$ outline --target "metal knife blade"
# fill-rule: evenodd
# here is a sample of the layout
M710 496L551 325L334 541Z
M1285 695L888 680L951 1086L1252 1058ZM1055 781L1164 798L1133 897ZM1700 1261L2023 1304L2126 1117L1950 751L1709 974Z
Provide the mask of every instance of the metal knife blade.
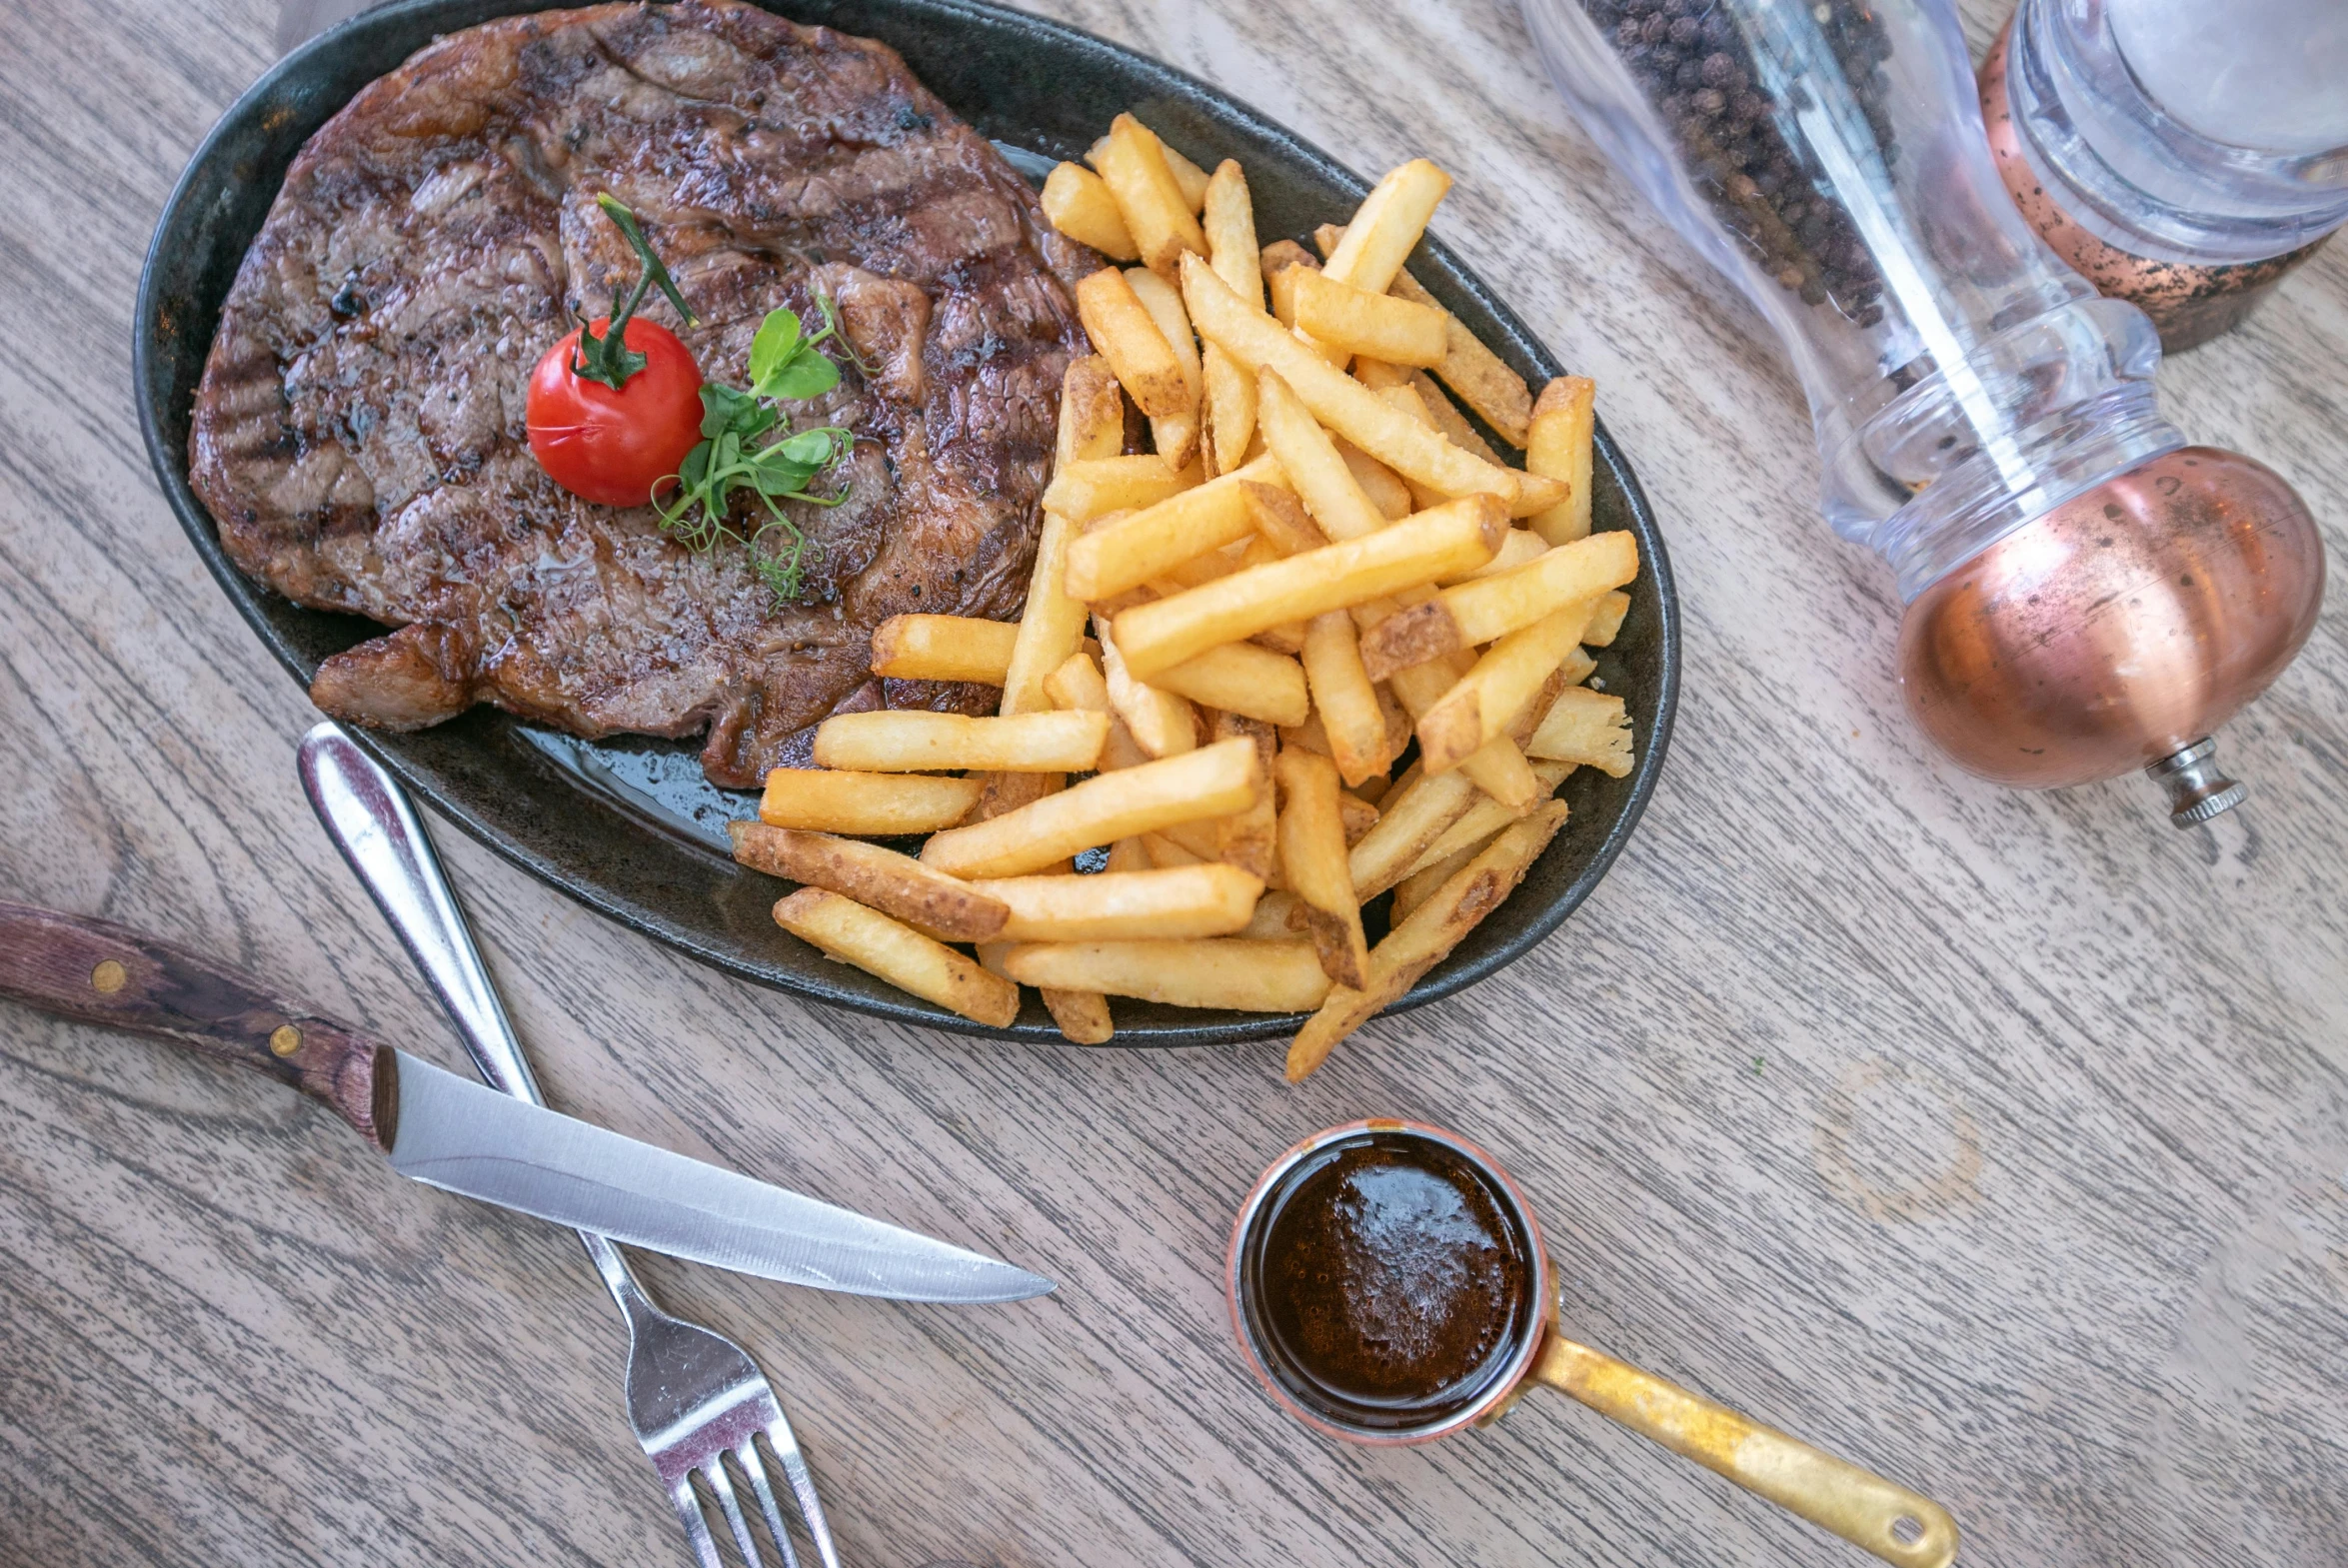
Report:
M389 1158L399 1172L430 1185L659 1252L763 1277L837 1291L916 1301L977 1303L1018 1300L1052 1291L1052 1281L1008 1263L645 1143L526 1102L397 1051L398 1095Z

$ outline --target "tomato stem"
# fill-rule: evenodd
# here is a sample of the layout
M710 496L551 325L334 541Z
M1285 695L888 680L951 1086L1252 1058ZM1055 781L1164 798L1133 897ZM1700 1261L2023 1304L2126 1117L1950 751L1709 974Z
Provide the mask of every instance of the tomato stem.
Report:
M622 233L642 263L642 272L622 307L610 317L600 337L587 319L581 316L579 345L570 368L575 377L602 383L617 391L648 362L645 356L627 347L624 332L650 287L657 285L678 311L687 327L698 326L698 321L630 209L608 193L599 193L596 203Z

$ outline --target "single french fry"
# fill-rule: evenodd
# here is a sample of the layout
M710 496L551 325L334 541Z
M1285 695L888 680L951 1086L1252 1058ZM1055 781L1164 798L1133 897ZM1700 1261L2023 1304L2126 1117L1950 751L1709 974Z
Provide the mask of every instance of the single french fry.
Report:
M1201 261L1183 260L1181 275L1183 295L1194 329L1248 367L1276 371L1320 423L1403 475L1451 497L1493 494L1515 515L1540 511L1561 499L1562 487L1540 478L1499 468L1460 450L1428 425L1419 424L1346 375L1268 317L1248 306Z
M1128 282L1173 349L1190 389L1189 407L1182 415L1152 419L1153 440L1159 455L1179 470L1199 456L1203 378L1198 348L1177 292L1156 274L1140 267L1127 271Z
M1417 367L1440 364L1445 349L1444 312L1381 293L1373 294L1316 271L1298 270L1293 283L1295 330L1321 345L1348 355L1365 355L1387 363Z
M1211 834L1201 848L1195 850L1185 846L1164 832L1149 832L1140 835L1138 841L1143 847L1151 867L1162 869L1215 863L1212 852ZM1178 824L1183 827L1191 827L1197 824Z
M1369 536L1250 568L1172 597L1123 611L1117 619L1117 636L1130 673L1143 680L1217 645L1241 641L1268 628L1361 603L1450 571L1462 570L1489 555L1505 531L1496 499L1476 496L1419 514Z
M1190 487L1190 477L1154 454L1081 460L1061 465L1047 489L1041 505L1047 514L1057 514L1082 527L1119 511L1137 510L1153 506Z
M1213 740L1247 739L1256 746L1259 768L1267 783L1248 806L1216 820L1215 859L1242 869L1266 883L1277 881L1275 792L1270 784L1276 755L1276 733L1269 723L1225 712L1213 715Z
M1284 747L1297 747L1325 757L1332 756L1321 713L1317 710L1300 726L1282 728L1279 735L1280 744Z
M1107 738L1107 721L1096 714L1038 713L1007 719L907 710L878 710L834 716L819 725L812 752L820 768L890 773L911 773L966 769L1026 773L1063 773L1093 769Z
M1114 597L1212 551L1250 537L1255 530L1244 487L1250 484L1278 487L1285 480L1278 461L1269 456L1085 533L1068 545L1067 592L1079 599L1094 603Z
M1135 261L1141 256L1122 214L1108 186L1098 175L1078 164L1062 162L1048 175L1040 200L1048 221L1061 233L1116 261Z
M1352 368L1354 378L1373 391L1384 391L1392 387L1411 384L1416 371L1410 365L1390 363L1377 358L1356 356Z
M1475 581L1487 577L1498 576L1524 566L1546 554L1551 547L1541 536L1526 528L1512 528L1490 562L1458 579L1443 582L1442 586L1449 587L1455 582Z
M1260 308L1263 303L1263 281L1250 195L1242 167L1234 160L1222 160L1205 186L1200 223L1206 238L1209 263L1240 297Z
M1108 1043L1114 1037L1114 1023L1107 997L1098 992L1041 987L1039 994L1065 1037L1075 1044L1095 1045Z
M1064 516L1047 512L1042 519L1036 563L1031 575L1025 610L1016 630L1002 680L1003 694L998 713L1007 718L1048 710L1050 703L1043 686L1050 673L1080 649L1088 616L1084 604L1066 592L1066 558L1075 526Z
M771 826L763 822L737 821L728 823L737 861L763 872L836 892L897 918L943 941L985 941L1003 934L1012 912L1010 904L893 850L852 838Z
M1292 1041L1285 1068L1287 1080L1296 1083L1318 1067L1336 1043L1400 997L1509 895L1564 822L1565 803L1552 800L1505 829L1397 924L1370 954L1370 986L1336 988Z
M1615 778L1625 777L1634 764L1630 724L1623 699L1574 686L1560 693L1526 743L1527 755L1594 768Z
M768 774L759 817L772 826L861 835L888 836L931 832L952 826L968 815L982 793L983 783L978 780L802 769L777 769Z
M1339 814L1348 851L1379 819L1380 813L1374 804L1351 793L1340 791L1338 799Z
M1151 685L1203 706L1280 726L1302 724L1311 711L1305 671L1297 661L1247 643L1231 643L1215 647L1154 676Z
M1208 173L1174 149L1161 141L1160 148L1184 202L1193 214L1201 211L1210 183ZM1095 142L1087 155L1087 162L1096 165L1108 138L1104 136Z
M1053 707L1062 710L1114 714L1104 675L1092 654L1080 651L1069 658L1044 681L1044 689Z
M981 683L1000 687L1005 684L1019 631L1018 625L966 617L916 614L889 617L875 629L872 639L871 668L873 675L894 679Z
M1192 751L1196 745L1195 716L1187 701L1166 690L1131 677L1109 623L1096 621L1097 633L1103 649L1102 666L1112 709L1147 755L1158 760Z
M1155 418L1182 415L1195 409L1196 390L1175 350L1134 288L1127 274L1107 267L1080 280L1075 291L1080 318L1097 353L1109 361L1122 385L1145 415Z
M1513 446L1524 448L1532 401L1528 385L1446 310L1446 351L1442 363L1435 368L1435 376L1481 418ZM1442 308L1406 267L1397 270L1386 292L1413 303ZM1314 232L1315 243L1324 258L1331 254L1346 231L1342 226L1322 224Z
M1120 838L1111 844L1104 873L1117 873L1150 869L1156 866L1146 847L1144 836Z
M1361 659L1370 680L1385 680L1399 669L1489 643L1573 604L1592 608L1599 595L1634 578L1638 567L1635 537L1624 530L1594 536L1548 550L1527 565L1500 576L1473 579L1384 620L1361 640Z
M1098 354L1073 358L1064 374L1062 401L1056 437L1056 472L1078 462L1117 458L1123 454L1125 434L1125 397L1112 365Z
M1475 801L1467 811L1422 851L1406 873L1405 880L1442 861L1453 860L1477 847L1507 824L1524 816L1541 801L1552 797L1559 784L1574 770L1572 763L1544 760L1531 764L1540 790L1534 797L1516 805L1503 804L1487 795Z
M1281 558L1324 547L1331 542L1312 520L1300 501L1287 489L1248 481L1241 485L1252 527L1270 547L1274 556Z
M1006 907L1001 937L1017 943L1200 937L1234 933L1247 923L1263 886L1261 879L1227 863L1128 872L1024 876L962 883Z
M1618 590L1600 596L1595 603L1591 616L1582 633L1580 641L1585 648L1606 648L1612 645L1630 608L1630 597Z
M1258 309L1266 309L1286 328L1292 328L1294 321L1294 289L1299 269L1317 272L1321 266L1301 246L1290 240L1282 240L1264 248L1260 254L1259 269L1264 287L1262 298L1251 297L1234 286L1234 291L1242 300Z
M979 962L887 915L839 894L811 885L791 894L774 905L776 922L833 957L855 965L900 988L981 1023L1003 1028L1015 1021L1020 1005L1017 985L983 967Z
M1202 371L1205 390L1203 408L1204 452L1210 477L1241 468L1255 440L1257 392L1254 378L1218 347L1210 344L1203 349Z
M1396 521L1413 511L1412 499L1408 488L1400 476L1350 443L1338 438L1332 438L1336 451L1363 492L1387 521Z
M1267 447L1302 505L1327 539L1336 543L1377 533L1390 521L1363 491L1331 439L1279 374L1265 369L1258 378L1258 423Z
M1590 531L1590 497L1594 424L1594 385L1588 378L1566 377L1550 381L1533 407L1525 448L1527 469L1566 483L1569 493L1556 505L1530 516L1528 525L1554 545L1584 538Z
M1437 776L1420 775L1399 785L1382 803L1380 819L1348 850L1348 868L1357 902L1364 902L1400 880L1435 840L1471 808L1481 794L1474 783L1457 771Z
M1337 770L1328 760L1292 749L1279 755L1275 772L1284 799L1277 818L1280 865L1288 888L1301 900L1306 928L1313 939L1321 966L1334 982L1359 987L1366 985L1367 951L1348 863Z
M1130 114L1118 115L1105 142L1095 147L1096 168L1114 196L1143 263L1172 282L1180 255L1205 253L1206 239L1195 215L1199 206L1187 198L1160 139ZM1198 189L1202 203L1205 181L1201 175Z
M1441 434L1430 411L1415 385L1406 379L1379 390L1377 395L1386 403L1409 420L1427 430ZM1404 477L1415 507L1422 509L1439 503L1443 498L1442 492L1418 480Z
M952 875L998 877L1028 874L1086 848L1177 823L1220 816L1245 807L1265 784L1252 743L1231 740L1192 752L1095 777L1029 806L984 822L933 833L922 851L922 861Z
M1231 934L1238 937L1262 940L1293 940L1302 930L1301 919L1291 920L1299 901L1293 893L1285 890L1265 891L1257 901L1247 924Z
M1302 666L1322 728L1327 750L1345 784L1356 784L1382 771L1389 757L1387 723L1357 650L1352 619L1341 610L1316 616L1308 625Z
M1429 161L1416 158L1387 173L1357 209L1324 266L1328 275L1362 290L1384 294L1419 241L1434 210L1451 184L1450 177Z
M1502 638L1434 706L1417 718L1416 729L1422 765L1431 775L1446 772L1487 743L1503 736L1507 726L1525 707L1574 646L1587 610L1573 604Z
M1066 786L1067 777L1062 773L989 772L971 776L984 780L981 795L966 821L980 821L1017 809Z
M1309 940L1253 940L1226 938L1028 944L1016 947L1004 957L1006 972L1027 984L1084 988L1179 1006L1270 1012L1298 1012L1319 1006L1330 990Z

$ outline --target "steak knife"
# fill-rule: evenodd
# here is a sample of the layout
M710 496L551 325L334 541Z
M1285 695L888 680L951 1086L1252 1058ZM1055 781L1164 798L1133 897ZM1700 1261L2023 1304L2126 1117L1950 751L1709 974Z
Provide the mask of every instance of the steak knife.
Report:
M254 1068L325 1103L408 1178L640 1247L748 1274L831 1290L914 1301L985 1303L1027 1298L1053 1290L1052 1281L999 1260L612 1132L460 1077L275 995L249 975L111 922L0 900L0 994L63 1016L164 1038L215 1058Z

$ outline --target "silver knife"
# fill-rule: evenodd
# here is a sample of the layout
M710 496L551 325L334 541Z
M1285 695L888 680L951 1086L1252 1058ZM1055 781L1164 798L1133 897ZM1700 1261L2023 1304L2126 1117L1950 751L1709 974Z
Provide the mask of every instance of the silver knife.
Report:
M329 1105L406 1175L434 1186L645 1248L741 1272L826 1289L912 1300L975 1303L1017 1300L1051 1291L1052 1282L1013 1265L612 1132L463 1078L275 995L251 976L113 923L0 900L0 994L63 1015L165 1038L218 1058L257 1068Z

